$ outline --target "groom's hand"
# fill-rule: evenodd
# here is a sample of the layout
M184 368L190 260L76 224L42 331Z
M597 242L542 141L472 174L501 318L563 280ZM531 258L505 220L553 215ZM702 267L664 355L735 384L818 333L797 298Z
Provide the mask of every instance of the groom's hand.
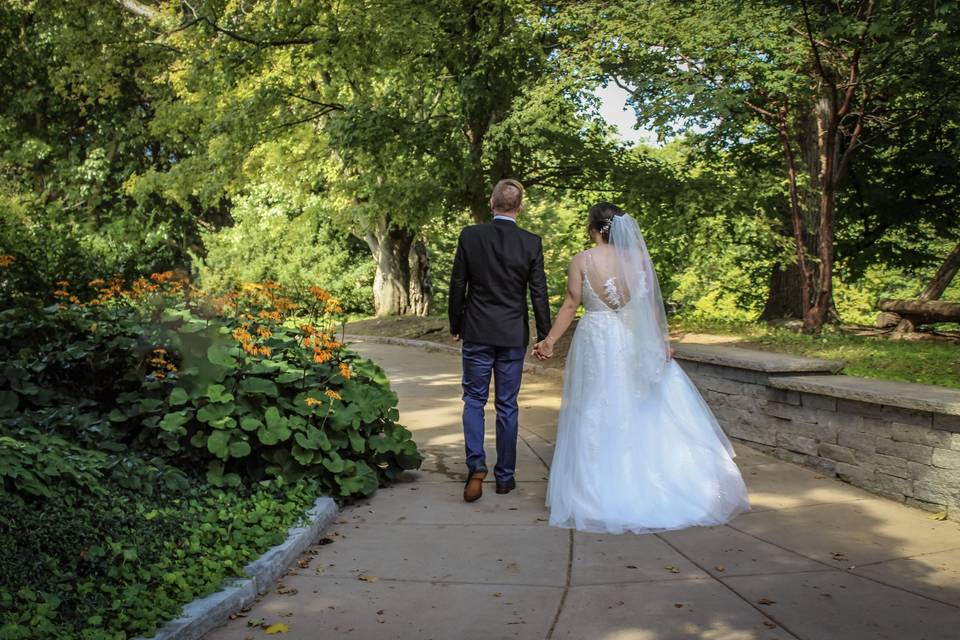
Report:
M538 358L543 359L548 359L553 356L553 345L546 339L539 342L535 345L534 351Z
M454 342L459 342L460 340L460 335L458 334L452 334L452 338Z

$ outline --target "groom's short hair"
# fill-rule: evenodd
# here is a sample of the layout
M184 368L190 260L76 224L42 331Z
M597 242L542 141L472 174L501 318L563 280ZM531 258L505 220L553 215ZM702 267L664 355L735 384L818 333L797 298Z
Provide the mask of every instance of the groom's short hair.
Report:
M524 191L522 184L518 181L510 178L500 180L494 187L491 198L491 205L494 212L499 213L510 213L520 210L523 201Z

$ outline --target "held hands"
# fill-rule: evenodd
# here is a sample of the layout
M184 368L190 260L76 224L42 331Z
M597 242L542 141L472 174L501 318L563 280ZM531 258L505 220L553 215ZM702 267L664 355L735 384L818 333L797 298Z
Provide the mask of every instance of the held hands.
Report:
M554 341L549 337L535 344L532 354L540 360L545 360L551 358L553 355L553 351Z

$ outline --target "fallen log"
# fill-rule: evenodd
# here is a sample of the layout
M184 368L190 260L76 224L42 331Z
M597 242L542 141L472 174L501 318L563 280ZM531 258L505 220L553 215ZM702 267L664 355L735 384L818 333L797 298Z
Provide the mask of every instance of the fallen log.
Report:
M930 324L946 322L960 322L960 303L931 300L932 301L912 300L880 299L877 304L877 308L881 311L896 314L916 324Z
M918 297L917 302L937 301L948 287L960 268L960 243L958 243L948 255L931 280L924 288ZM902 338L915 330L915 325L920 323L919 318L903 317L898 320L893 336L897 338ZM877 321L878 325L888 320L881 313Z

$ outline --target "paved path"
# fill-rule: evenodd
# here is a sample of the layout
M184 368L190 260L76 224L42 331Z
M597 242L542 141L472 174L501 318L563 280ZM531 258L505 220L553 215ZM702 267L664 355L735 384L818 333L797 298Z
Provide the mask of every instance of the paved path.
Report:
M960 525L930 520L926 514L740 446L738 460L750 489L753 510L726 526L644 536L580 534L548 527L543 503L559 405L559 381L527 374L521 394L521 438L516 492L498 497L490 485L479 503L461 503L463 465L458 357L403 347L359 344L357 349L384 365L400 398L401 420L412 429L426 457L423 469L369 500L344 510L330 531L331 544L315 547L308 567L295 569L249 613L208 636L208 640L357 638L362 639L463 640L480 639L663 640L667 639L938 640L960 636ZM288 634L269 636L245 623L256 619L289 624ZM493 415L488 415L488 451L492 450Z

